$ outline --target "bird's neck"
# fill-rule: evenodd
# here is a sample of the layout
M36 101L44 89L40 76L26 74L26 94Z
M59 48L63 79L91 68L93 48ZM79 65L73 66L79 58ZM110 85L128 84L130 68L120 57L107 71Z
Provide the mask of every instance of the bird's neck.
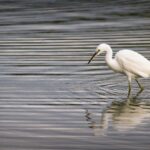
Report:
M105 59L106 63L110 66L112 61L113 61L113 57L112 59L113 55L113 52L111 48L107 50L106 53Z
M105 60L109 67L116 72L121 72L121 69L119 65L115 59L113 59L113 52L111 48L109 49L108 49L106 53Z

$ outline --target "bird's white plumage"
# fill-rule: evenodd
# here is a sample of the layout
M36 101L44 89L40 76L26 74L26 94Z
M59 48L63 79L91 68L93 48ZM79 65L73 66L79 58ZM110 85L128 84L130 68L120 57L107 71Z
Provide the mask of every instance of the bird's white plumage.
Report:
M96 56L104 52L106 52L106 54L105 58L106 62L110 68L116 72L119 72L125 74L128 78L128 83L129 87L128 96L130 95L131 87L131 80L134 79L135 79L139 86L141 90L139 91L143 91L144 88L141 85L138 81L137 79L138 77L142 77L146 78L150 76L150 61L140 54L134 51L126 49L122 50L121 50L118 52L116 54L113 60L113 57L112 59L113 53L111 48L108 44L104 43L97 46L96 51L89 61L88 63L90 63L93 59Z
M134 51L128 50L122 50L120 51L116 54L115 59L118 63L122 69L124 73L128 72L135 76L136 77L145 77L145 78L150 76L150 63L145 57Z

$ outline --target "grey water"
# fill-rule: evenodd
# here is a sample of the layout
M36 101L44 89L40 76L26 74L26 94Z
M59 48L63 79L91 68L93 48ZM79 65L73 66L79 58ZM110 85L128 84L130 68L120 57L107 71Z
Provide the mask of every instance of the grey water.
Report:
M134 81L132 85L132 98L127 101L127 91L128 87L126 77L115 73L109 69L105 63L104 55L97 57L89 66L87 63L98 44L105 42L111 45L115 54L119 50L125 48L132 49L140 53L150 60L150 0L136 0L132 1L128 0L50 0L1 0L0 3L0 149L3 150L67 150L85 150L118 150L122 149L131 150L149 150L150 144L150 79L139 79L146 89L137 97L138 87Z

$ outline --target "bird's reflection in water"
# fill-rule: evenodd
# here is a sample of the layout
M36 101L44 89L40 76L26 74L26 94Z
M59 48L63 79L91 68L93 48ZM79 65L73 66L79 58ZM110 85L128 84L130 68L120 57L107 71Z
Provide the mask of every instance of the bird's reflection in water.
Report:
M144 121L145 119L145 122L147 118L150 118L150 105L143 102L140 101L142 100L137 100L136 98L132 98L121 102L114 102L108 107L100 114L99 115L99 119L98 119L94 121L92 117L91 118L92 114L88 111L90 110L86 110L86 118L89 124L89 127L93 129L94 133L94 135L104 135L106 134L113 129L114 129L120 132L125 132L135 128L139 125L141 125Z

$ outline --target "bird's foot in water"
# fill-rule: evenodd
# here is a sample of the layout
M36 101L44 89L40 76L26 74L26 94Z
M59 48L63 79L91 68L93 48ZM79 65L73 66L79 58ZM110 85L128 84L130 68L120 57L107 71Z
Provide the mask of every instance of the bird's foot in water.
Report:
M136 97L138 96L143 92L144 88L144 87L141 86L141 89L137 92Z
M143 92L144 88L143 86L136 94L136 95L131 98L133 99L137 99L138 96Z

